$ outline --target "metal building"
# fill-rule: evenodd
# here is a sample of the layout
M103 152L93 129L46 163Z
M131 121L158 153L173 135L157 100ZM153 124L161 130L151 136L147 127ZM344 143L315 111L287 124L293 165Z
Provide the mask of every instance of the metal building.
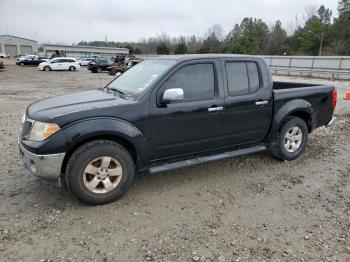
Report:
M66 56L75 57L90 57L94 56L103 57L114 57L120 55L125 55L129 54L129 49L125 48L98 47L92 46L67 45L57 44L43 44L43 50L46 56L50 57L53 53L58 53L56 52L62 53Z
M4 53L8 56L14 57L22 55L27 55L36 53L38 48L38 42L34 40L24 38L10 35L0 35L0 53Z

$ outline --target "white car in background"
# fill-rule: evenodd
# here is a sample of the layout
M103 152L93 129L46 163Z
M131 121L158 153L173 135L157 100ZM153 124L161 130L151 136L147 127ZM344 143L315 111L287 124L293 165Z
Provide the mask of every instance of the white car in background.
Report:
M64 70L75 71L79 69L80 69L80 67L79 63L75 58L65 57L59 57L51 59L47 62L44 62L39 64L38 69L44 71L49 71Z
M96 59L94 58L85 58L80 60L79 59L79 64L82 66L86 66L92 61L96 61Z

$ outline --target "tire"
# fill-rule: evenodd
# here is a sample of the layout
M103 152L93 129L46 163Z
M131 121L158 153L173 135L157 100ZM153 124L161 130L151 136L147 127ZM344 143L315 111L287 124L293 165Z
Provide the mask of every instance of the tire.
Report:
M19 63L21 64L19 65L23 67L24 65L24 63Z
M76 71L76 68L74 66L70 66L69 69L69 71Z
M101 68L97 68L97 73L102 73L102 69Z
M281 160L293 160L299 157L303 152L306 146L308 139L308 129L307 125L304 120L298 117L287 117L283 122L280 128L277 132L272 140L269 145L270 151L273 156Z
M104 204L115 201L121 197L128 189L132 182L135 174L135 169L133 159L127 150L122 146L115 142L107 140L96 140L87 143L78 148L71 156L67 163L66 174L66 182L69 189L81 202L91 205L97 205Z
M51 71L51 68L49 66L45 66L43 69L43 71Z

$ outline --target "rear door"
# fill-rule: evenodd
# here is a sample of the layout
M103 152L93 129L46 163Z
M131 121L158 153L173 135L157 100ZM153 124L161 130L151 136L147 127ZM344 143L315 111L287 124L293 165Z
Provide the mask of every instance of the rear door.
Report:
M151 93L151 123L152 137L154 152L153 158L156 159L166 158L208 150L219 147L220 141L220 117L222 113L224 101L223 85L220 67L220 63L218 59L212 59L208 60L199 60L185 62L177 66L157 88ZM159 102L165 90L173 88L181 88L184 92L184 100L164 105Z
M259 142L263 140L267 134L270 126L272 114L272 96L271 85L269 77L262 73L268 70L262 61L251 59L246 60L232 59L222 59L222 65L224 72L226 97L225 108L223 112L222 135L227 146L233 146L250 143Z

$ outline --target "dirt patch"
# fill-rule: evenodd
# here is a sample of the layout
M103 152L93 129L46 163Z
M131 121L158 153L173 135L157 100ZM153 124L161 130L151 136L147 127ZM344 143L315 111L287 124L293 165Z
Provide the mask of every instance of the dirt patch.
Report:
M276 160L266 153L226 160L154 175L142 174L136 178L128 193L119 201L108 205L93 207L82 205L66 191L34 177L24 169L18 156L17 139L19 124L23 113L28 104L46 97L84 90L97 89L113 79L108 74L91 74L85 68L78 72L39 72L34 68L9 67L0 74L0 97L2 108L0 112L0 166L0 260L7 261L305 261L350 261L350 186L350 127L349 114L350 102L339 99L336 115L338 119L330 129L321 128L312 133L305 153L296 161L284 162ZM341 99L347 87L347 83L320 80L290 79L294 81L316 82L335 85Z

